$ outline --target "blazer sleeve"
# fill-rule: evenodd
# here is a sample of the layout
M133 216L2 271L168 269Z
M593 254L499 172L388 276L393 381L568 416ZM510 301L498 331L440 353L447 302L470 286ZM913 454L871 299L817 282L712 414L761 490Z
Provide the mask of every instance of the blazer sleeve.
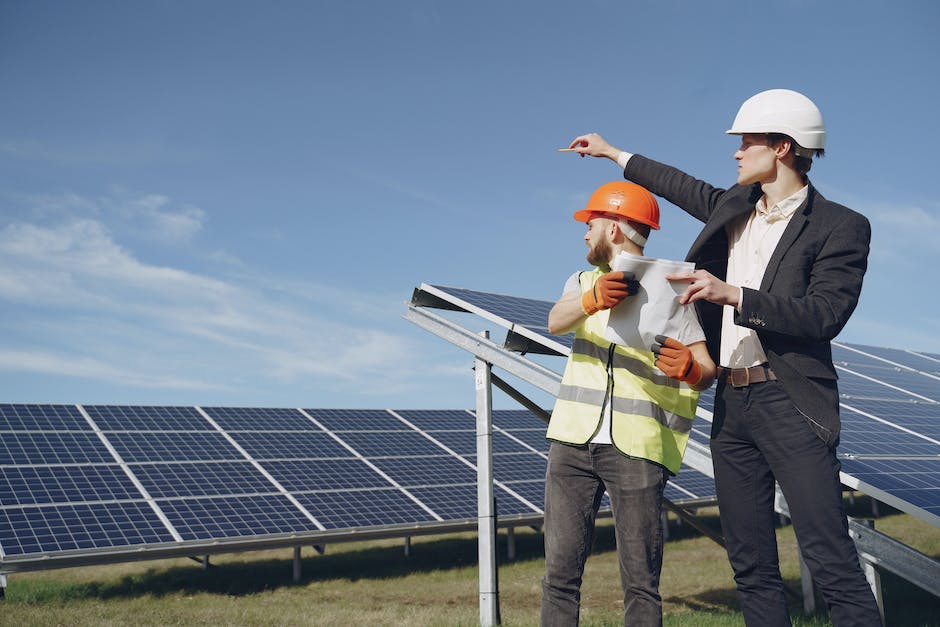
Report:
M624 177L646 188L655 195L662 197L685 211L693 217L703 222L707 221L717 206L722 196L727 190L715 187L701 180L697 179L674 167L653 160L634 153L628 161L624 170Z

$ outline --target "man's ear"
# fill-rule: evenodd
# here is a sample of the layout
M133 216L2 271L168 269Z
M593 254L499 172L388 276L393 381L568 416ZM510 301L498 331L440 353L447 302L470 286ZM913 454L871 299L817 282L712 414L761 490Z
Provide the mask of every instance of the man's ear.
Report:
M780 139L774 147L777 158L781 160L787 156L788 152L792 153L792 139L785 137Z
M618 223L612 220L611 220L608 227L608 233L610 241L613 245L619 243L624 236L622 232Z

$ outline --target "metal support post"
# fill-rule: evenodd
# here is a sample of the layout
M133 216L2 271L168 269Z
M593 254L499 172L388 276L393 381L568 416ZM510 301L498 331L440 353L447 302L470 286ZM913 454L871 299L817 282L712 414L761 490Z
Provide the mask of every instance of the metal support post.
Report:
M293 583L299 583L301 579L301 547L296 545L293 549Z
M404 555L409 558L411 554L411 536L405 536L404 551Z
M475 365L477 459L478 509L479 594L480 602L480 627L490 627L500 624L496 554L496 524L493 476L492 441L492 410L491 365L479 358L475 358ZM488 341L489 333L485 331L480 334Z
M0 573L0 600L3 600L5 597L5 590L7 586L7 576Z
M516 556L516 547L515 538L514 527L509 527L507 530L507 558L510 562L514 560Z
M880 574L874 563L865 552L861 551L859 553L860 564L867 580L871 588L881 615L882 623L884 623L884 603L881 583ZM858 521L872 529L875 527L873 520ZM872 502L875 502L873 498Z

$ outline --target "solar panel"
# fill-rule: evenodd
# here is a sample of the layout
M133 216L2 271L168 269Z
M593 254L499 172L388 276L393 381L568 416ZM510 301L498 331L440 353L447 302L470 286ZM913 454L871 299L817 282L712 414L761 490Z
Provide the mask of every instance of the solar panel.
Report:
M13 431L88 431L91 427L75 406L66 405L0 404L0 431L6 432Z
M297 410L281 408L206 407L202 410L225 431L279 431L288 432L317 430L310 420Z
M310 510L317 512L318 520L328 529L351 528L424 522L429 519L428 512L399 490L390 488L380 489L349 491L326 491L311 493L298 494L297 499Z
M82 407L99 429L106 431L211 431L212 427L194 407L174 407L144 406L140 407L122 406L99 406L90 405Z
M115 459L95 433L49 432L5 432L0 442L0 465L27 464L54 464L99 463L113 462Z
M42 504L129 500L140 498L140 492L118 465L82 465L78 466L38 466L0 467L0 502L4 505L35 505Z
M5 561L8 556L34 554L40 555L59 552L117 547L130 547L175 541L173 536L148 504L136 502L116 502L114 503L74 504L12 508L5 505L0 508L0 541Z
M906 512L940 526L936 513L937 490L929 490L911 498L917 485L932 481L933 486L940 486L940 478L934 472L940 457L940 355L833 342L833 359L838 370L843 424L839 454L843 461L843 481L854 488L871 493ZM546 325L547 315L553 303L441 286L422 285L413 296L412 306L437 306L482 316L508 330L507 348L524 351L510 339L515 334L562 354L567 354L565 339L548 335ZM679 476L669 483L671 497L696 494L714 495L714 487L705 467L695 470L684 464ZM714 409L714 392L713 388L700 394L697 415L705 420L695 420L690 440L708 447L711 415ZM531 432L519 431L515 436L540 451L538 438ZM498 429L501 420L497 414L495 421Z
M284 495L252 495L187 499L172 499L159 502L160 506L173 526L184 540L205 540L302 532L318 528Z
M272 493L276 492L275 486L248 461L231 463L215 462L140 464L133 467L134 474L148 493L155 498L173 498L180 497Z

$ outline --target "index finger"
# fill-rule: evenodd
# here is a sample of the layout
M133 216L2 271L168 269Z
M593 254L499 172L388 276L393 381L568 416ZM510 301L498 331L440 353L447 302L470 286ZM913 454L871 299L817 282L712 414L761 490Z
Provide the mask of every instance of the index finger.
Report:
M575 138L569 145L569 149L574 149L578 147L587 147L589 143L587 139L588 135L582 135Z

